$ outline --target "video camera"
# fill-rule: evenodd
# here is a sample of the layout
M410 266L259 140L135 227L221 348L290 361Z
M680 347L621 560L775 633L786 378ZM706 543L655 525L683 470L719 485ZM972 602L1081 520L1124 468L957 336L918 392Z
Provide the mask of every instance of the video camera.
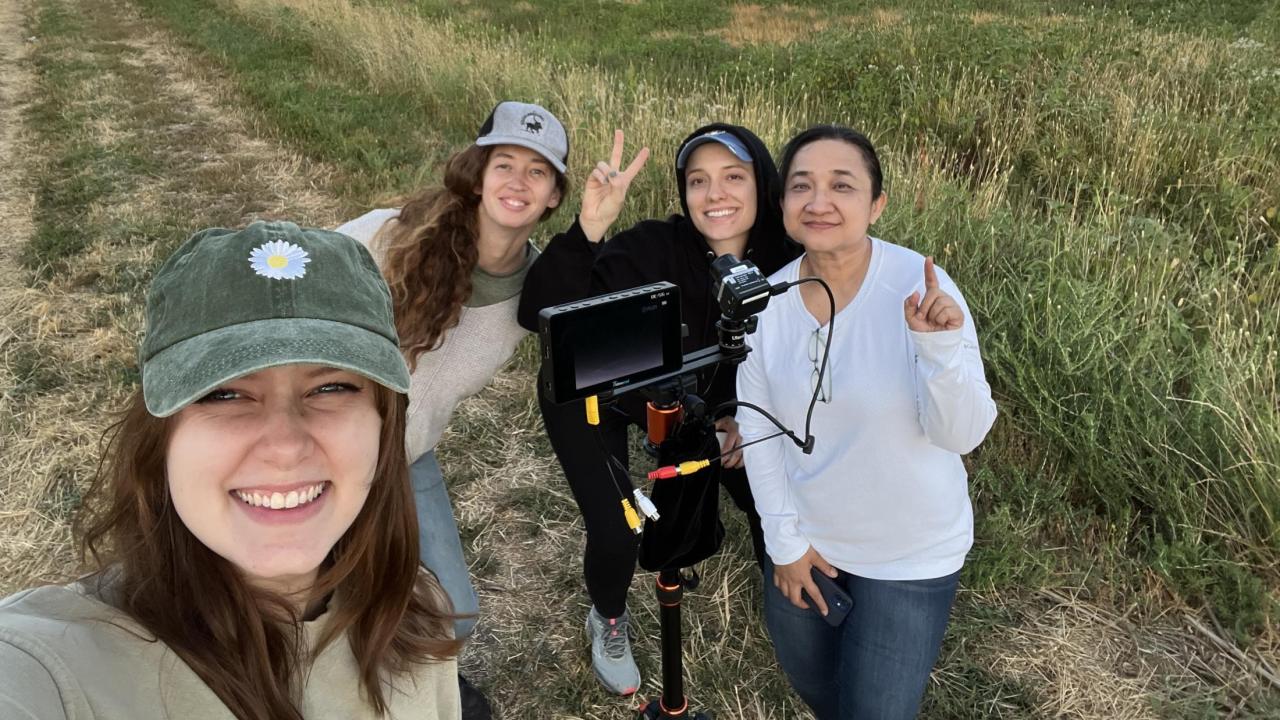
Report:
M672 380L718 362L739 363L746 355L745 336L755 330L757 314L765 308L773 288L755 264L726 253L711 264L712 288L722 314L717 324L719 343L683 356L679 287L665 281L543 309L538 316L544 374L539 380L550 399L557 404L594 396L606 401L624 393Z

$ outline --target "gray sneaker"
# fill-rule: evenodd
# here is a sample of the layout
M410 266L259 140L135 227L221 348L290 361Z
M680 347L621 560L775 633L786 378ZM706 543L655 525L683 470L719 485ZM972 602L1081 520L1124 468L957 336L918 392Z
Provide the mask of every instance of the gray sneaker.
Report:
M640 674L632 656L628 633L629 623L629 613L625 612L618 618L608 619L603 617L592 607L587 618L586 631L591 642L592 664L596 676L609 691L624 696L634 694L640 686Z

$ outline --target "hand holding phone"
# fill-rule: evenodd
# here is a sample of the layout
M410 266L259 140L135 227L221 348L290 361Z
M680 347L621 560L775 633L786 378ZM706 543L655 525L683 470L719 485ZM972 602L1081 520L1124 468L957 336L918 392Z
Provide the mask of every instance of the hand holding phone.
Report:
M802 609L813 609L832 625L839 625L852 607L852 599L827 573L837 574L838 570L830 565L811 545L804 555L793 563L773 566L773 582L782 594L795 606Z
M816 567L811 567L811 574L826 606L827 614L821 616L830 625L834 627L839 626L844 620L853 607L852 597L831 578L822 572ZM817 607L812 598L808 597L808 590L801 590L806 600L816 611Z

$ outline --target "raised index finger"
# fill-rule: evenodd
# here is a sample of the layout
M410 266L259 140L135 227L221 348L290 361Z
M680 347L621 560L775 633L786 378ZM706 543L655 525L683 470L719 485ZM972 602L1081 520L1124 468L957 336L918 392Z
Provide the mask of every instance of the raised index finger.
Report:
M933 258L930 256L925 258L924 268L925 286L926 290L938 288L939 284L934 266Z
M614 135L614 142L611 156L610 165L615 169L620 167L622 160L624 140L624 135L622 129L616 129Z

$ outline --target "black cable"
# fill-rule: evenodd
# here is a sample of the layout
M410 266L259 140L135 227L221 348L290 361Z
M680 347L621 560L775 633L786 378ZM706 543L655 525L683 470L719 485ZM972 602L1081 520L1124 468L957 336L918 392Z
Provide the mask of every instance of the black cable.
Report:
M806 282L816 282L822 286L828 297L830 311L828 325L828 331L823 354L822 362L820 366L817 380L806 415L805 432L805 454L811 452L813 439L810 431L812 415L821 390L827 368L830 347L834 333L834 317L836 313L834 294L829 285L822 279L818 277L807 277L788 284L788 288Z
M629 497L624 491L614 471L614 467L630 480L648 481L649 477L647 472L633 470L623 465L619 459L605 448L598 425L593 430L593 435L606 461L606 466L621 497ZM762 409L749 403L740 403L765 415L779 428L779 432L738 445L728 451L707 459L711 462L722 462L724 458L740 452L746 447L786 435L795 439L794 433L783 426L774 418Z
M592 434L601 453L606 458L606 467L622 499L628 499L630 496L623 488L614 472L612 465L616 464L619 469L623 471L624 476L632 477L630 472L612 453L608 451L601 436L599 425L594 425Z
M752 404L736 400L725 401L716 406L711 412L712 416L729 407L746 407L760 413L776 426L807 454L812 451L814 438L811 433L811 419L825 378L830 348L834 331L835 302L833 292L828 284L820 277L805 277L792 282L781 283L771 287L770 295L778 295L797 285L807 282L815 282L821 285L828 296L830 311L827 336L817 381L807 410L805 422L805 438L802 442L795 436L794 432L786 429L777 419L761 408ZM776 434L760 440L779 436Z

